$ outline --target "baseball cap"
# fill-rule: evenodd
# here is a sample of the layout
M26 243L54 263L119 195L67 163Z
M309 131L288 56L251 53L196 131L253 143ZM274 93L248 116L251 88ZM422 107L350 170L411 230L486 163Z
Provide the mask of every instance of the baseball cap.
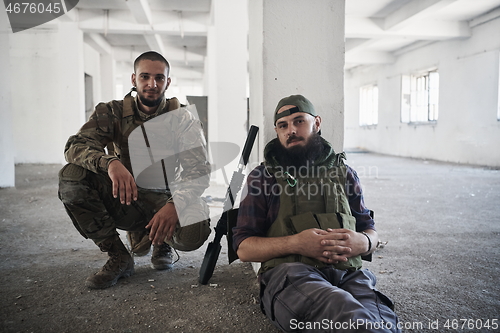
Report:
M289 115L294 113L301 112L307 113L315 117L317 116L316 112L312 103L308 99L301 95L291 95L280 100L275 110L274 121L274 125L276 125L277 120L281 118ZM278 114L278 110L286 105L291 105L295 106L295 107L282 112Z

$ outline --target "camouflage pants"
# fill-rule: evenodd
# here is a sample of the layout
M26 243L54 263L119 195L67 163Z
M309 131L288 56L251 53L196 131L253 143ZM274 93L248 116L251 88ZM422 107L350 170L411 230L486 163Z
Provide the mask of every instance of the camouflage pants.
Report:
M162 207L166 202L169 196L165 193L161 193L139 189L138 200L130 205L121 204L119 198L113 198L112 191L112 182L106 173L94 173L74 164L67 164L59 173L59 190L58 195L77 230L86 238L90 238L97 243L117 234L116 229L131 231L143 231L158 207Z

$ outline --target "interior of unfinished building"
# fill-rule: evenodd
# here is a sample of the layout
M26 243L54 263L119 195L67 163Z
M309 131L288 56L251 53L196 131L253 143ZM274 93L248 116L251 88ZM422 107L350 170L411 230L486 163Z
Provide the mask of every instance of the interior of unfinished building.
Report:
M156 50L169 61L171 83L164 96L177 97L182 105L194 105L202 125L210 158L217 167L210 175L210 186L202 196L209 204L213 230L222 211L222 203L231 175L240 165L239 154L251 125L260 127L245 173L264 161L264 148L276 135L273 117L280 98L296 94L307 96L322 119L321 134L337 152L346 152L346 163L356 170L363 187L365 204L373 211L381 244L365 267L376 273L378 287L393 300L404 332L499 331L500 289L498 285L500 246L500 220L496 207L500 198L500 0L70 0L37 2L61 4L61 12L35 23L15 20L15 11L31 10L8 0L0 10L0 216L0 292L0 332L279 332L261 312L256 264L238 261L229 264L226 238L210 284L202 285L197 280L207 243L195 251L178 253L180 260L168 271L153 271L149 264L150 255L135 258L136 274L108 289L88 290L83 283L90 272L102 266L105 256L91 241L80 236L58 198L58 172L66 163L64 151L68 138L78 132L99 103L122 99L130 91L135 58L145 51ZM238 147L235 152L221 152L221 147ZM119 233L126 244L126 232Z

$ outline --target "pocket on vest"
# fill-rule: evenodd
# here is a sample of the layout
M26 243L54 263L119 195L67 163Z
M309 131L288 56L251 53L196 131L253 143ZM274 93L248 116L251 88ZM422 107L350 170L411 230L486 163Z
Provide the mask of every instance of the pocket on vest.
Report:
M343 228L351 230L355 230L356 221L354 217L347 214L341 213L328 213L314 214L311 212L307 212L298 215L292 216L290 218L291 223L296 233L300 233L301 231L313 228L319 228L325 230L329 228L334 229L338 229Z
M338 216L341 221L341 228L352 230L356 231L356 219L352 216L347 214L341 213L337 213Z
M320 228L320 226L313 213L311 212L307 212L298 215L292 216L290 217L291 223L295 232L296 233L300 233L301 231L313 228Z
M321 214L315 214L316 217L320 225L320 229L326 230L329 228L334 229L338 229L342 228L342 220L338 218L340 217L339 214L335 213L323 213Z

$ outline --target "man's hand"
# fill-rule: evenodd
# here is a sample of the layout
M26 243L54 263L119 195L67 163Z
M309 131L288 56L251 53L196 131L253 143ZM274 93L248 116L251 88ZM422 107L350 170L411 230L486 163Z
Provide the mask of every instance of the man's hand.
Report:
M344 229L327 229L329 236L325 239L321 241L321 245L326 249L323 253L324 258L328 258L326 262L335 264L341 261L347 261L351 257L367 252L368 244L367 238L362 234L352 230Z
M161 245L166 239L170 240L174 233L176 225L178 222L178 218L175 207L173 203L167 203L156 213L146 227L146 228L150 229L149 239L152 241L153 245Z
M138 196L137 187L134 179L131 174L119 160L113 160L108 167L108 174L112 182L112 193L114 198L120 197L120 203L130 205L132 198L135 202Z
M328 264L334 264L347 261L347 259L366 252L368 247L368 241L365 235L351 230L343 229L329 229L325 230L313 228L305 230L297 234L279 237L259 237L255 236L247 238L240 243L237 253L241 261L248 261L263 262L273 258L282 257L292 254L298 254L312 258ZM364 231L371 236L372 244L376 244L378 240L378 234L373 230L366 230Z
M295 235L296 237L297 247L296 249L299 254L319 260L326 263L333 264L337 263L340 261L348 261L346 256L352 252L352 250L349 246L348 240L350 236L346 233L335 233L331 232L332 228L327 231L320 229L307 229Z
M346 255L351 253L351 248L346 246L349 235L346 233L336 233L316 228L312 228L290 236L274 237L251 237L247 238L240 243L237 253L241 261L248 261L263 262L273 258L281 257L293 254L298 254L312 258L328 264L334 264L340 261L347 261Z

